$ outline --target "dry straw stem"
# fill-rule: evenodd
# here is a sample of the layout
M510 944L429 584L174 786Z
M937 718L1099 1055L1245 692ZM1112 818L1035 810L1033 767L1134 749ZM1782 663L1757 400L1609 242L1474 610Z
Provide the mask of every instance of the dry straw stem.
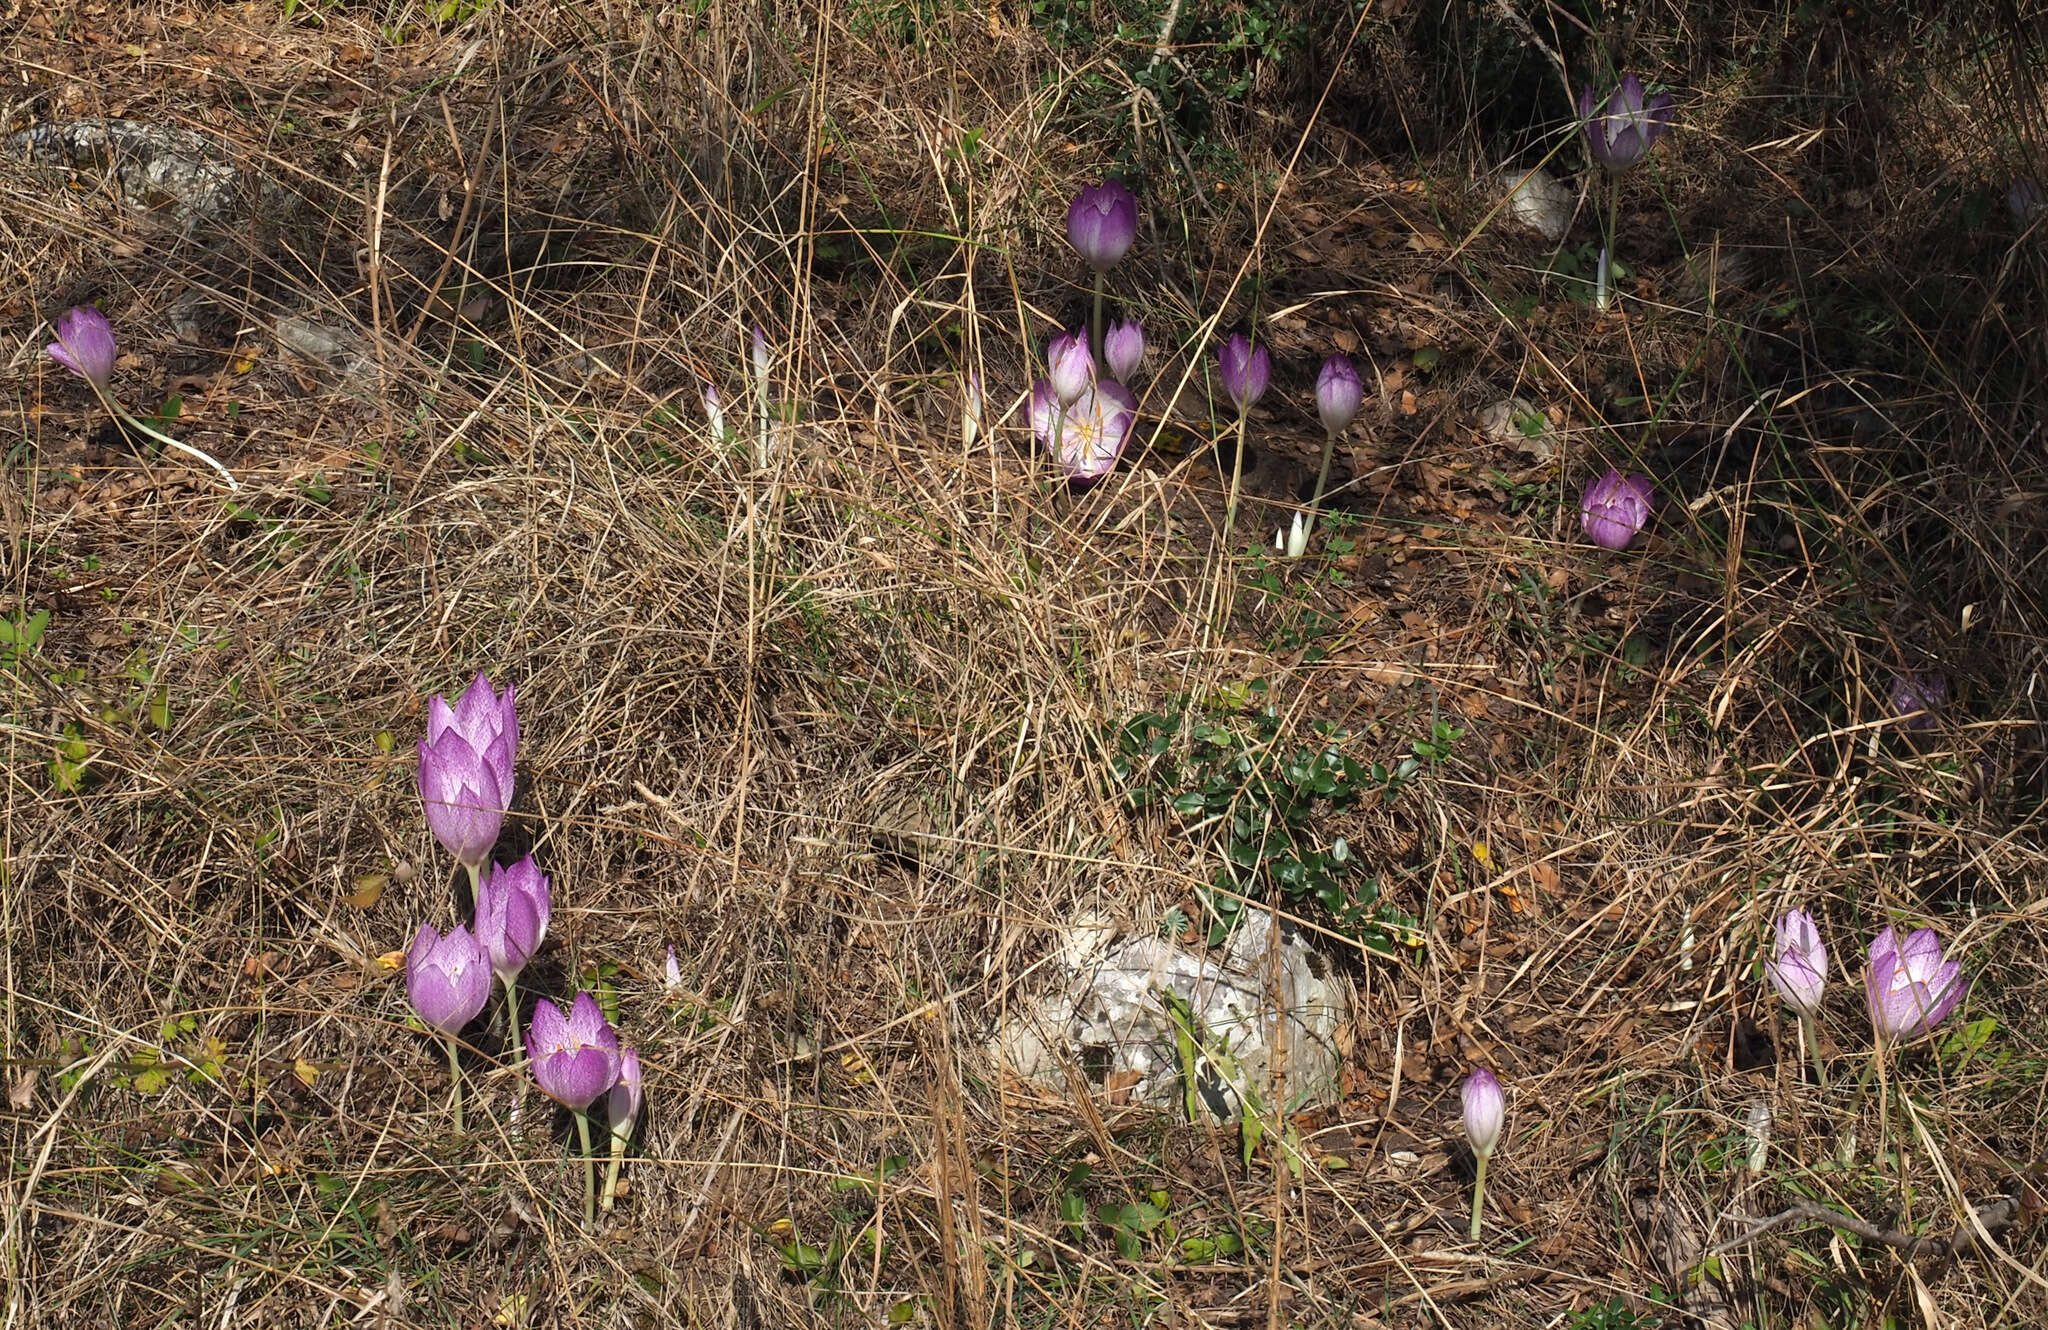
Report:
M907 18L931 41L898 40L882 6L565 7L504 1L436 28L417 6L43 7L19 20L24 121L124 115L202 132L260 204L191 232L129 206L105 171L0 160L8 327L96 299L128 336L122 387L181 392L181 430L237 476L236 497L90 433L86 390L15 347L0 511L6 763L4 969L9 1317L16 1323L846 1325L905 1307L923 1324L1547 1325L1566 1310L1707 1287L1758 1324L1891 1314L1897 1267L1788 1226L1752 1236L1748 1272L1702 1255L1796 1193L1888 1235L1994 1203L2048 1146L2043 1120L2041 580L2043 457L2020 367L2039 351L2038 263L1954 235L1928 165L1977 127L1939 48L1903 80L1907 33L1744 74L1719 57L1756 16L1651 12L1636 54L1699 96L1622 205L1641 284L1604 320L1543 279L1454 150L1485 131L1423 98L1429 34L1377 16L1298 104L1274 69L1200 133L1204 204L1170 168L1140 180L1154 225L1111 286L1165 346L1128 465L1085 495L1050 488L1017 420L1033 332L1084 295L1058 223L1073 187L1116 166L1124 100L1011 7ZM1050 978L1061 925L1094 908L1139 931L1197 905L1217 858L1170 815L1128 811L1103 746L1120 721L1261 677L1299 743L1328 719L1362 760L1394 764L1441 722L1464 733L1396 799L1365 797L1316 828L1348 840L1422 945L1374 959L1321 934L1359 1000L1342 1102L1272 1123L1300 1142L1301 1174L1091 1081L1022 1085L991 1061L987 1036ZM427 697L485 669L520 686L522 779L501 860L535 847L557 889L557 922L520 988L553 999L600 981L648 1065L645 1139L614 1212L585 1236L569 1121L533 1092L492 1022L469 1031L470 1139L452 1146L437 1048L406 1024L402 980L381 958L458 915L454 877L422 825L410 754ZM1796 899L1817 911L1846 966L1882 920L1933 921L1978 976L1966 1009L1894 1068L1922 1124L1908 1176L1824 1169L1847 1102L1802 1083L1787 1022L1754 969L1772 917ZM1257 245L1277 366L1246 475L1248 527L1270 531L1317 455L1313 366L1348 338L1385 368L1332 512L1351 525L1271 587L1249 571L1212 632L1210 539L1223 502L1192 388ZM1920 1272L1948 1324L2038 1322L2041 1238L2022 1207L2000 1242ZM1487 1248L1466 1244L1455 1085L1481 1059L1512 1087L1514 1132L1492 1162ZM1665 492L1650 541L1620 558L1577 538L1577 484L1615 462L1651 469ZM705 436L705 381L743 422L749 379L734 330L760 320L777 341L773 466ZM1937 662L1958 701L1937 729L1904 736L1882 711L1888 671ZM1738 1192L1724 1161L1759 1095L1780 1122L1770 1172ZM1556 412L1549 438L1511 447L1478 430L1486 406L1519 395ZM1868 1050L1857 997L1842 990L1819 1020L1838 1084ZM1171 1220L1126 1260L1098 1212L1163 1194ZM1684 255L1717 229L1751 271L1696 298ZM971 362L988 389L985 438L959 448L957 385ZM1844 87L1898 88L1881 155ZM1839 126L1804 147L1762 116L1787 103ZM280 344L312 323L336 348L312 361Z

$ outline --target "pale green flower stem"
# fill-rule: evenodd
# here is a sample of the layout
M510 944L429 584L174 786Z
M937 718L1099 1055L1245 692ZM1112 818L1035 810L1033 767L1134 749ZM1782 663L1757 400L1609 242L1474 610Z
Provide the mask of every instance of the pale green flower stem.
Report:
M1337 435L1333 432L1326 432L1325 446L1322 455L1316 484L1306 522L1304 541L1313 536L1316 521L1325 492L1333 457Z
M1480 1240L1487 1173L1490 1160L1490 1152L1477 1155L1475 1182L1469 1230L1469 1239L1475 1242Z
M587 1109L575 1113L584 1159L584 1222L586 1229L594 1228L596 1215L595 1202L595 1167L592 1152L590 1119Z
M200 461L214 470L223 480L230 491L239 491L240 486L231 473L218 461L204 451L152 428L128 413L113 399L111 393L96 382L88 380L104 406L120 421L129 427Z
M1224 554L1228 556L1238 506L1243 465L1243 453L1247 427L1248 407L1240 407L1237 424L1236 445L1233 460L1231 483L1226 506L1226 517L1223 535Z
M504 981L507 994L506 1008L507 1049L510 1056L517 1057L519 1039L517 1023L518 992L516 976L507 976Z
M1828 1081L1819 1044L1817 1031L1812 1020L1802 1016L1798 1020L1802 1044L1810 1057L1819 1089L1824 1092L1828 1089Z
M770 374L756 375L757 416L757 437L756 464L758 468L766 470L771 460L771 430L772 398Z
M608 1213L614 1208L617 1188L624 1156L629 1138L614 1129L610 1134L610 1156L601 1199L601 1208Z
M1091 324L1091 352L1097 364L1102 364L1105 352L1104 305L1106 274L1098 270L1094 274L1093 301Z
M1596 307L1604 311L1612 302L1610 282L1610 268L1617 240L1619 177L1617 173L1609 172L1609 187L1606 213L1605 244L1601 253L1596 284Z
M461 1077L458 1054L458 1045L455 1036L446 1036L445 1040L448 1056L451 1079L451 1100L454 1123L457 1133L464 1132L464 1112Z

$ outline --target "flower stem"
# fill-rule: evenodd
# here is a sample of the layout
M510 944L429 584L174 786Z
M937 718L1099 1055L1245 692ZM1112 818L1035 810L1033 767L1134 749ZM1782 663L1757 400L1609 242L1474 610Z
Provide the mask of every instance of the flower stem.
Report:
M618 1183L628 1139L616 1131L610 1132L610 1155L601 1200L601 1208L609 1213L614 1207Z
M1612 302L1610 279L1611 260L1617 239L1619 184L1619 175L1610 174L1606 214L1605 243L1600 254L1596 290L1596 308L1606 310Z
M595 1176L591 1142L591 1126L587 1110L576 1112L576 1117L580 1141L584 1157L584 1222L586 1230L595 1226Z
M506 976L505 983L507 993L506 1011L507 1047L508 1055L516 1058L518 1046L518 993L516 976Z
M1240 408L1237 424L1236 445L1233 458L1232 475L1226 508L1226 517L1223 535L1224 554L1228 556L1238 506L1243 464L1244 443L1246 432L1248 410Z
M1480 1241L1487 1171L1490 1160L1490 1153L1477 1155L1476 1171L1470 1224L1468 1233L1470 1240L1475 1242Z
M1306 522L1304 541L1312 536L1326 488L1336 441L1336 433L1327 431L1325 445L1322 455L1316 484Z
M1107 274L1099 270L1095 272L1091 322L1091 354L1098 365L1102 363L1104 352L1104 297Z
M167 435L147 425L123 409L113 398L110 391L88 379L102 403L117 420L129 427L202 462L213 469L225 482L229 491L239 491L240 487L234 477L222 464L205 452L185 442Z
M458 1133L464 1132L464 1111L457 1041L454 1036L447 1036L445 1040L448 1056L451 1079L451 1092L452 1108L455 1128Z
M1818 1038L1817 1030L1812 1020L1802 1017L1799 1022L1802 1041L1811 1059L1818 1087L1824 1092L1828 1089L1828 1082Z

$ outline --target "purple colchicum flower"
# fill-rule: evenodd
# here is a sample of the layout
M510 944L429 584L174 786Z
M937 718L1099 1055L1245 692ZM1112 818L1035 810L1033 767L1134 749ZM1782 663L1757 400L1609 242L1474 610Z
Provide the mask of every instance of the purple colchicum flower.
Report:
M1481 1067L1474 1070L1463 1083L1461 1093L1464 1126L1475 1155L1481 1158L1489 1158L1497 1145L1504 1121L1505 1107L1504 1091L1497 1077L1487 1068Z
M458 732L449 730L436 742L420 741L418 784L429 826L436 838L459 862L476 874L485 862L501 830L507 800L488 761L481 757Z
M495 867L476 892L476 935L500 980L511 986L544 939L551 912L550 880L538 868L531 853L512 865Z
M1332 354L1325 361L1319 372L1316 385L1316 400L1318 412L1327 435L1338 435L1353 421L1362 401L1362 383L1352 362L1343 354Z
M1104 358L1111 378L1124 383L1131 379L1142 365L1147 349L1146 339L1142 326L1134 320L1123 320L1110 325L1104 335Z
M56 328L57 340L45 346L46 354L60 365L92 383L103 392L108 391L117 351L117 343L109 321L96 307L75 307L59 318Z
M1776 922L1772 957L1765 962L1766 973L1779 995L1805 1019L1813 1019L1821 1003L1828 971L1828 956L1812 914L1802 909L1787 910Z
M2007 197L2008 208L2015 222L2021 225L2030 225L2048 204L2048 195L2044 193L2039 183L2035 179L2022 177L2014 180L2008 188Z
M1888 682L1887 699L1893 714L1906 730L1921 731L1933 729L1940 723L1940 714L1948 700L1948 686L1944 675L1932 671L1895 673Z
M1868 1003L1873 1027L1881 1039L1894 1041L1910 1038L1937 1025L1953 1011L1967 990L1958 961L1945 960L1942 942L1932 929L1918 929L1901 941L1895 928L1887 927L1871 942L1866 982Z
M1625 474L1611 467L1607 472L1590 484L1584 494L1580 508L1581 525L1587 536L1603 548L1618 551L1627 549L1648 521L1655 490L1649 477L1635 473Z
M552 1002L538 1002L525 1041L534 1077L543 1092L574 1112L583 1113L620 1080L621 1054L618 1038L589 992L578 992L566 1017Z
M1030 416L1035 435L1046 448L1057 448L1057 461L1073 486L1084 487L1112 471L1135 423L1137 406L1135 397L1115 380L1103 380L1062 411L1049 382L1041 379L1034 387Z
M451 1039L481 1012L490 991L490 964L482 948L468 930L458 924L444 937L429 925L422 925L406 957L406 986L410 1003L425 1024Z
M754 373L757 379L764 382L769 378L772 367L771 351L765 331L758 323L753 326L751 337L751 356Z
M1111 179L1082 189L1070 205L1067 221L1067 234L1070 242L1095 271L1106 272L1128 252L1135 240L1137 219L1137 204L1134 196L1118 181Z
M459 734L490 767L502 794L511 795L514 785L514 768L519 732L514 685L508 684L502 695L496 692L485 674L480 672L451 708L439 694L429 700L427 742L435 745L449 730Z
M1062 405L1071 405L1089 391L1096 378L1096 369L1085 332L1063 333L1052 337L1047 350L1048 373L1053 391Z
M1640 162L1671 125L1673 98L1669 91L1648 95L1640 78L1632 72L1623 76L1618 87L1599 103L1590 85L1582 87L1577 106L1591 157L1610 173L1619 174Z
M1218 351L1218 372L1226 392L1241 412L1247 411L1264 393L1270 380L1271 362L1268 350L1240 333L1234 333Z
M607 1094L607 1115L612 1135L623 1140L630 1136L644 1101L640 1060L636 1050L628 1048L622 1052L617 1080Z

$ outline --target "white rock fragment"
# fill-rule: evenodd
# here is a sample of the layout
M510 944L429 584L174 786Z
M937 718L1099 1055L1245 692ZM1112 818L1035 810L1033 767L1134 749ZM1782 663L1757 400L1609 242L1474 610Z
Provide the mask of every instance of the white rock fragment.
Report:
M1549 242L1556 243L1563 239L1570 226L1574 209L1573 192L1542 167L1525 170L1509 164L1501 173L1507 213L1512 220L1539 233Z
M1219 949L1195 949L1149 934L1117 938L1100 917L1083 917L1063 930L1057 943L1049 989L1016 1008L994 1037L991 1050L1015 1072L1065 1094L1069 1084L1063 1063L1078 1069L1092 1087L1114 1086L1137 1102L1172 1108L1184 1103L1179 1028L1165 994L1175 996L1190 1011L1199 1049L1195 1087L1208 1111L1219 1121L1234 1122L1242 1116L1248 1090L1267 1111L1295 1112L1337 1100L1352 1008L1350 988L1330 960L1282 926L1275 965L1274 920L1268 912L1246 905L1238 929ZM1276 1025L1284 1030L1283 1084L1276 1094L1272 1071ZM1285 1023L1275 1022L1275 995L1287 1012Z

